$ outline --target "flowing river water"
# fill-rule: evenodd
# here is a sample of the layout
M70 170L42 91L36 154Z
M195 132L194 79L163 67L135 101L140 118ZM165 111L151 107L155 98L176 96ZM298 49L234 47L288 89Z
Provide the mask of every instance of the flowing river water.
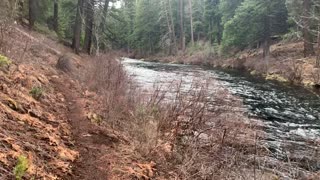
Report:
M304 168L310 171L316 171L320 170L320 151L319 143L320 141L320 97L317 93L298 86L286 85L271 81L267 81L261 78L254 77L246 73L235 71L229 71L218 69L188 65L180 65L148 62L124 58L122 62L126 70L142 88L149 89L153 87L155 83L163 85L168 85L176 80L181 80L185 86L190 86L193 82L194 78L201 79L206 79L211 78L216 80L220 86L222 86L234 95L241 98L247 111L248 116L259 119L264 123L263 128L267 135L264 140L268 147L268 149L274 153L275 158L287 161L288 153L292 154L291 157L294 161L304 162L306 164Z

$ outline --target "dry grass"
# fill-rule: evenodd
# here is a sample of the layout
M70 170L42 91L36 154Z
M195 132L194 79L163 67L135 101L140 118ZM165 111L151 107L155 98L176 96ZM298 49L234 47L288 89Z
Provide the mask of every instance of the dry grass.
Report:
M97 58L95 64L90 72L94 72L89 81L93 91L98 92L102 105L105 124L124 134L130 140L130 153L126 150L126 158L133 159L137 162L147 162L150 166L156 164L156 174L149 171L137 171L124 165L119 167L121 176L116 177L137 178L147 177L157 179L276 179L285 177L298 178L311 175L295 163L283 162L273 158L273 154L264 144L265 135L262 129L263 125L254 120L247 117L240 100L232 96L223 88L215 92L209 91L209 81L201 81L195 80L191 87L186 90L181 81L173 83L168 87L156 86L152 94L144 95L142 90L135 87L133 82L129 80L118 61L114 61L112 56ZM127 173L131 176L123 175Z
M220 178L230 179L247 176L253 176L255 162L254 158L259 152L264 153L265 149L257 143L257 139L263 135L261 131L256 131L254 123L247 119L244 123L244 113L239 109L241 102L236 99L224 99L230 95L224 90L215 93L214 101L209 100L208 83L195 83L187 90L182 88L182 82L174 83L169 87L160 87L156 88L151 96L145 96L131 84L123 71L120 63L106 57L98 57L92 71L93 73L89 81L91 86L99 95L103 104L103 113L106 124L130 137L131 147L140 154L140 161L148 161L152 160L156 162L158 174L157 178L176 179L213 179ZM258 169L257 174L262 174Z

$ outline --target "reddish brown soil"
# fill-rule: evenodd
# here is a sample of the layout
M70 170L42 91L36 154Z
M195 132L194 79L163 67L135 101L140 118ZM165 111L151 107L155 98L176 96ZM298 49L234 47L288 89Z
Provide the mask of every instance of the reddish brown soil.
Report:
M84 96L83 89L80 84L77 73L84 65L85 59L74 55L76 71L71 75L63 73L54 67L59 57L64 53L71 52L68 48L64 47L40 34L33 32L29 32L21 27L11 26L7 31L7 36L2 41L1 54L6 56L13 61L8 72L4 72L0 71L1 75L0 82L0 95L1 99L0 104L0 125L0 179L9 179L13 178L13 170L19 156L26 156L28 160L28 169L25 175L26 178L47 179L54 179L58 178L67 179L109 179L110 163L115 156L112 154L116 153L115 146L122 142L112 131L94 124L87 118L87 114L90 110L94 110L94 104L95 100ZM30 89L38 85L46 89L44 97L38 101L34 100L29 93ZM17 104L18 108L12 107L12 104Z
M79 91L73 83L65 83L65 81L61 81L57 83L57 87L61 92L65 92L65 96L67 101L69 105L69 111L68 115L69 121L71 125L71 130L73 137L75 141L75 145L76 149L80 152L80 158L75 162L73 172L72 174L64 178L69 179L82 179L86 180L93 179L107 179L108 173L108 163L105 159L101 159L105 153L111 148L113 144L119 141L102 133L101 129L97 126L91 123L87 118L84 111L86 105L86 101Z

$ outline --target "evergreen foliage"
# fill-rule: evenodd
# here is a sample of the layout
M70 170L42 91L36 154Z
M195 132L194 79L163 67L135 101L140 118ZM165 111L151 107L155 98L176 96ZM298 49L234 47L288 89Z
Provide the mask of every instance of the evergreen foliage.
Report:
M194 41L207 42L215 47L219 45L222 53L227 54L236 50L259 47L263 44L270 46L271 40L281 36L286 37L285 33L296 31L300 31L303 37L312 55L312 42L318 34L318 30L320 6L318 0L190 0L94 0L78 4L83 0L41 0L33 4L36 12L28 13L28 2L23 5L20 14L27 19L31 19L42 26L47 26L51 31L55 30L60 38L70 43L78 43L74 47L77 53L81 49L85 52L90 53L92 47L98 54L100 50L117 49L125 49L143 56L147 56L161 52L169 55L176 54L179 50L184 52L184 46L189 44L194 45L200 43L191 43L193 37ZM58 25L55 24L56 20L54 15L58 10ZM27 15L36 15L35 20ZM76 18L78 9L80 18ZM87 10L93 7L93 11Z

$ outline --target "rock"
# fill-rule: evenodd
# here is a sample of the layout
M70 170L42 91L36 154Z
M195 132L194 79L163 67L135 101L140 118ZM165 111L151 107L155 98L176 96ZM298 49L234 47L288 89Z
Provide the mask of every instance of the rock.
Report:
M93 123L95 123L100 125L102 123L103 119L103 117L95 113L88 113L87 118Z
M44 75L40 74L37 76L37 80L41 82L43 84L48 84L49 82L49 81Z
M36 118L41 119L42 114L40 114L42 113L36 110L32 109L30 110L28 111L30 112L28 112L30 116Z
M67 54L62 56L58 59L57 65L56 63L56 68L68 73L71 72L72 72L73 68L72 61L72 56Z
M253 76L258 74L256 70L254 70L250 72L251 76L252 74Z
M9 97L6 101L6 104L13 110L22 114L26 114L27 112L28 111L24 108L18 103L14 100L10 98Z
M315 84L313 87L316 89L320 89L320 84Z
M282 76L278 74L269 74L266 76L266 80L275 80L281 82L288 82L288 80Z
M5 84L1 84L0 86L0 90L3 92L7 94L9 91L9 87Z

